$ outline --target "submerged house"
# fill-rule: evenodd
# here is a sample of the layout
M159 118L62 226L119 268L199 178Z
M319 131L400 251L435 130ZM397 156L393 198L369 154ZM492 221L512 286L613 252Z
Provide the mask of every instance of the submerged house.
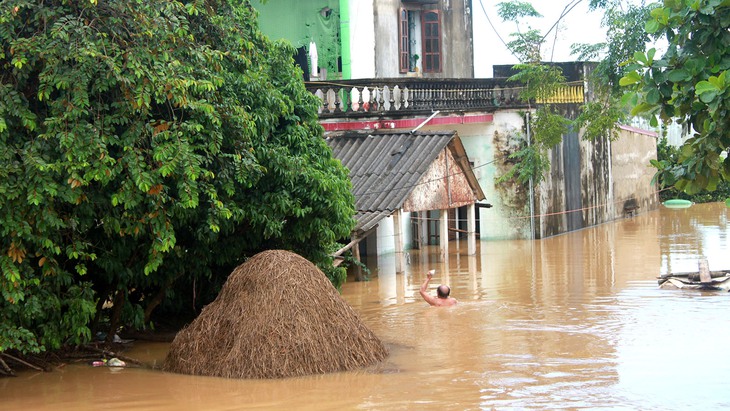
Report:
M473 55L485 50L473 50L472 0L278 0L259 5L261 30L274 39L287 39L308 57L298 59L308 77L307 88L321 99L320 120L335 156L351 169L358 210L358 227L352 238L362 240L362 253L391 253L418 247L423 241L443 247L446 240L477 237L477 248L484 240L542 238L624 217L628 212L645 212L658 206L656 190L651 184L652 172L647 165L656 155L656 134L623 126L619 140L585 141L578 129L564 136L563 142L550 151L552 167L545 181L533 187L498 180L513 164L508 156L527 143L525 113L530 107L519 98L520 85L507 81L508 68L495 67L495 78L473 78ZM474 195L473 204L440 204L412 210L404 196L382 204L383 209L376 212L365 207L373 205L361 194L382 189L367 190L368 184L379 188L382 181L359 179L366 158L371 158L373 170L382 166L384 158L392 158L392 151L376 158L361 156L354 165L343 148L384 137L407 144L414 136L439 136L450 133L463 149L469 165L461 164L465 174L474 177L465 180ZM593 64L577 62L560 64L569 83L555 99L569 118L575 115L583 103L593 98L588 78ZM433 224L425 230L420 222L426 220ZM407 150L398 155L409 157L415 152ZM428 232L449 234L445 236L424 234ZM364 225L371 216L373 225Z
M353 131L328 135L327 142L335 156L349 169L356 203L356 226L353 232L351 245L355 245L366 239L366 248L377 249L375 242L385 234L372 235L384 219L392 218L394 230L392 237L396 255L402 254L406 244L419 245L428 244L434 236L438 241L442 255L447 255L450 231L466 233L469 255L476 254L476 202L485 198L471 167L464 147L455 131L441 132ZM455 210L464 206L467 212L463 220L458 218ZM402 230L405 221L411 221L410 230ZM360 247L354 247L354 256L358 257ZM395 265L402 264L402 259L398 258Z

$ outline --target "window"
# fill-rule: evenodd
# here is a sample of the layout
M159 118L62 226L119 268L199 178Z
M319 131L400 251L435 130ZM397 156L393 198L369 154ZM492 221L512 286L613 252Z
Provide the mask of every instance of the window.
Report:
M409 12L404 9L400 9L399 28L399 46L400 72L403 73L409 71L410 67L410 58L411 52L409 30Z
M423 66L424 72L441 72L440 24L439 13L432 11L427 11L423 13Z
M415 71L416 67L420 67L424 73L438 73L442 71L441 34L440 15L438 10L428 10L401 8L399 12L399 19L398 23L399 31L398 35L399 55L399 66L401 74L410 71Z

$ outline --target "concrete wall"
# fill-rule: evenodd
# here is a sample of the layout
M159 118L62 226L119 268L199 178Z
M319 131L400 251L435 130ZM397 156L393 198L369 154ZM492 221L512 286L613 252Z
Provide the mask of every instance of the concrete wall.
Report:
M614 220L625 216L625 207L634 203L639 205L638 213L656 209L658 202L656 191L651 182L654 172L649 166L649 160L656 159L656 138L654 133L623 127L617 140L612 142L606 139L591 141L584 140L577 134L564 136L563 142L550 152L551 168L549 175L535 190L536 238L542 238ZM579 180L579 186L570 183Z
M440 78L473 78L473 56L471 0L438 0L441 16L442 38L442 61L443 69L441 73L422 73L423 77ZM399 72L398 47L398 16L399 10L404 4L398 0L374 0L375 46L375 76L381 78L387 78L407 76Z
M375 62L375 77L380 78L399 77L398 44L398 15L401 4L399 0L373 0L374 6L374 38L375 42L374 46L376 59Z
M317 45L318 67L325 68L330 73L336 73L338 65L338 59L341 53L339 7L339 0L277 0L264 3L255 0L252 4L259 12L259 25L263 33L274 40L287 39L295 48L304 47L310 52L310 43L313 42ZM330 13L319 13L325 7L332 9Z
M375 68L375 30L374 9L373 11L374 2L370 0L349 0L350 19L351 79L372 78L376 77Z
M523 122L519 112L512 110L504 110L493 113L493 123L462 124L447 126L456 130L464 146L486 199L479 203L492 204L492 208L476 208L479 215L479 230L481 239L491 239L529 238L529 213L527 192L524 187L513 183L496 184L497 179L507 170L503 159L511 147L516 147L523 135L521 131ZM440 127L426 126L422 130L437 131Z
M392 216L386 218L381 221L376 231L376 236L377 240L376 247L378 255L383 254L391 253L395 252L395 240L394 219ZM401 231L403 235L404 250L406 250L414 248L414 242L411 217L412 213L407 212L403 212L401 222ZM369 249L372 249L370 244L368 244Z
M511 182L497 183L498 178L511 168L512 163L507 157L519 147L525 140L523 113L511 109L495 112L492 123L448 125L449 129L457 131L467 152L475 174L487 199L480 203L490 203L492 208L478 208L480 240L530 239L534 228L535 238L543 238L621 218L627 217L626 207L641 213L656 209L659 205L655 187L651 183L654 172L648 162L656 157L657 138L655 133L629 127L621 127L618 140L585 141L577 132L566 135L562 143L550 151L551 169L544 181L533 189L535 211L531 212L530 187ZM376 233L378 255L395 251L393 219L389 218L382 221ZM406 250L414 248L411 225L410 213L403 213L402 225ZM426 126L421 131L441 131L444 126ZM429 218L438 219L437 211ZM372 250L374 245L369 242L367 247Z
M613 218L620 218L626 216L625 207L632 199L636 201L639 208L635 211L640 213L656 209L659 204L656 187L651 184L655 170L648 166L651 160L656 158L657 142L658 134L635 128L622 126L619 139L611 143L612 158L613 192L615 200L614 214Z
M625 217L625 207L634 203L638 205L637 213L655 209L658 205L656 190L651 184L654 171L649 165L649 160L656 158L656 134L631 127L622 127L617 140L586 141L576 132L569 133L559 145L549 152L551 168L544 181L532 189L534 201L530 203L530 186L509 182L497 183L498 179L512 167L513 162L507 157L525 143L524 113L512 110L504 110L493 113L493 123L452 125L448 126L458 132L486 198L482 203L490 203L492 208L478 208L480 239L485 240L514 239L530 239L534 228L535 238L543 238ZM436 131L440 127L426 126L424 130Z

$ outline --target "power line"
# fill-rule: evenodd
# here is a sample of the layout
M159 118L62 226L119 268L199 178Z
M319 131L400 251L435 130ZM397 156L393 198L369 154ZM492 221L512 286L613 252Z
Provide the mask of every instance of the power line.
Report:
M581 0L571 0L565 7L556 21L551 28L547 30L545 34L540 41L544 41L545 39L552 30L555 29L555 33L552 48L550 61L553 61L555 49L555 46L557 42L558 31L556 27L557 27L561 20L580 3L583 1Z
M494 25L491 20L483 4L482 0L479 0L480 5L483 12L490 26L504 46L507 48L514 57L518 57L517 56L501 36L499 32Z

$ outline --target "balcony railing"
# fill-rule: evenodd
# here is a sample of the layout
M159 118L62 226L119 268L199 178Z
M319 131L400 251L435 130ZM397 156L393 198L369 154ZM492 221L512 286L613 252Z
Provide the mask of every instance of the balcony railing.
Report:
M443 112L474 111L494 111L498 109L526 107L526 103L519 99L520 86L502 79L435 79L413 78L393 78L389 79L371 79L343 80L328 82L307 82L307 89L322 100L322 105L319 111L320 118L355 117L406 115L430 113L436 110Z

